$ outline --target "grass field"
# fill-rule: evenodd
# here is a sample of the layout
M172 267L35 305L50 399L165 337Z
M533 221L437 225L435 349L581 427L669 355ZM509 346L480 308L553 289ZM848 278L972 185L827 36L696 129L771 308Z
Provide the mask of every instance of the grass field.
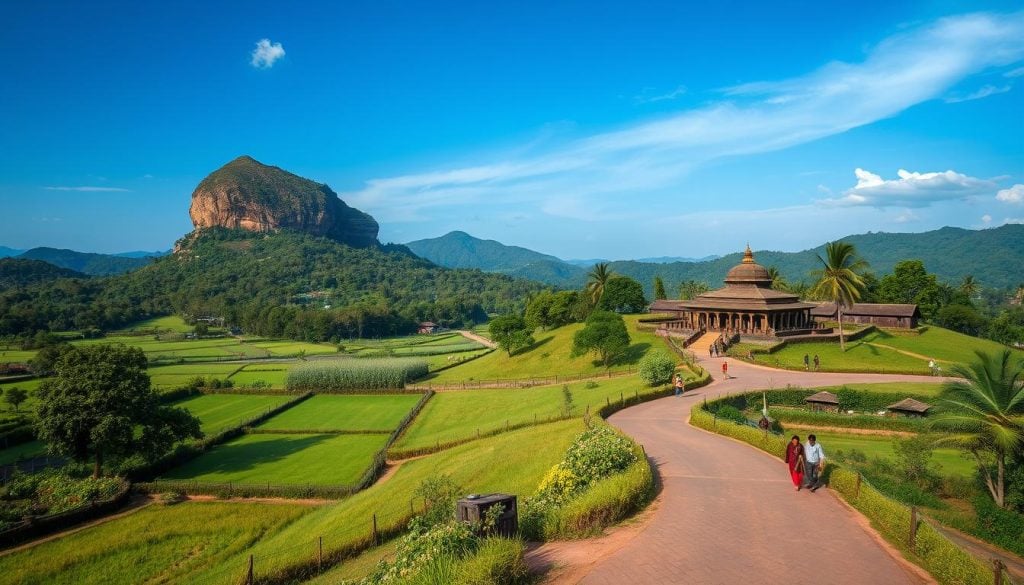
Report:
M578 323L564 326L551 331L538 331L534 333L535 345L510 357L507 353L500 350L461 366L442 371L427 381L446 383L468 380L491 380L495 379L578 374L599 374L606 371L593 354L570 358L573 335L582 328L584 324ZM651 349L668 351L663 341L651 332L636 330L636 324L642 315L625 315L625 319L631 340L631 345L626 356L610 368L613 372L637 368L640 359Z
M151 379L152 386L157 389L168 389L183 386L190 382L195 377L226 379L235 371L239 369L240 364L184 364L178 365L151 367L147 371Z
M390 431L396 429L400 421L422 397L417 394L379 395L318 395L304 401L260 425L260 429L306 430L379 430Z
M336 346L328 344L320 344L286 340L259 340L249 342L246 344L267 351L271 356L278 357L291 357L299 355L301 353L307 356L337 354L339 349Z
M442 442L474 437L478 428L481 433L504 427L507 421L511 424L532 422L535 416L541 420L562 415L564 400L561 385L513 390L469 390L436 393L426 404L416 419L393 447L397 450L420 448ZM569 384L574 403L573 416L582 416L589 404L591 412L606 403L606 399L619 400L620 394L630 396L637 392L642 394L656 390L644 385L635 375L596 381L597 387L588 389L585 382Z
M236 387L243 387L258 382L265 382L272 388L282 389L286 387L286 380L289 368L295 365L295 363L288 363L276 362L274 363L260 363L247 365L230 376L230 379Z
M20 459L26 459L38 455L44 455L46 452L46 446L42 441L35 440L4 449L0 449L0 465L8 465L14 463Z
M293 398L285 395L268 395L264 396L246 395L203 395L176 402L172 406L181 407L187 409L201 421L201 430L208 435L229 428L234 427L246 420L250 419Z
M560 460L574 437L584 429L582 421L577 419L515 431L403 463L393 477L337 503L314 510L282 530L259 541L251 550L237 556L229 564L243 563L250 551L255 556L258 572L272 570L277 564L296 560L277 557L261 562L285 547L314 546L318 536L323 536L324 554L367 535L375 513L380 526L387 526L408 515L414 490L424 479L441 474L448 475L461 486L464 493L483 493L502 492L525 496L534 493L540 480L550 467ZM422 509L422 500L416 503L418 511Z
M184 319L177 315L171 315L169 316L157 317L135 323L125 329L125 331L142 330L149 330L168 331L178 333L187 333L193 331L194 325L187 324Z
M841 450L847 453L854 449L861 451L870 459L876 457L884 459L895 460L893 444L894 437L884 436L837 433L825 430L817 430L801 429L793 434L799 434L802 440L806 439L807 434L813 432L823 447L827 456ZM940 472L944 475L955 475L965 477L972 477L975 469L975 463L970 459L966 458L963 452L955 449L935 449L932 461L942 466Z
M828 342L792 344L770 355L757 355L755 361L769 365L777 365L793 369L803 369L803 355L819 355L821 362L821 369L825 371L872 371L880 373L898 371L913 373L929 374L928 362L930 357L936 359L940 366L946 367L953 362L966 362L974 359L974 350L1001 351L1005 346L991 341L961 334L930 325L921 335L894 335L883 331L873 332L858 340L847 343L847 352L841 352L838 342ZM1024 359L1024 352L1015 352Z
M4 345L0 345L0 363L18 363L25 364L35 356L37 350L21 350L19 346L15 345L8 346Z
M478 350L462 352L455 354L448 354L425 356L420 358L427 362L429 371L433 372L441 368L457 363L456 360L465 361L487 353L490 349L480 349Z
M168 473L163 479L191 480L220 483L226 482L283 485L348 485L356 483L369 465L373 456L386 442L388 436L380 435L273 434L248 434L219 446Z
M0 573L6 583L62 583L91 584L184 583L201 573L207 576L202 582L233 582L242 576L243 564L224 565L226 560L235 558L264 535L277 531L312 510L307 506L282 504L264 505L205 502L188 502L172 506L153 505L116 520L0 558Z

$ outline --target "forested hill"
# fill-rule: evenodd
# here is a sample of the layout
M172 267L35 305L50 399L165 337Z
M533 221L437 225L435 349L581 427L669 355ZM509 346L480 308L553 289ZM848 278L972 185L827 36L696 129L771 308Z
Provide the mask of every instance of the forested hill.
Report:
M535 262L548 262L563 263L559 258L520 247L506 245L496 241L479 239L461 231L454 231L440 237L414 241L404 244L417 255L441 266L452 268L476 268L490 272L510 272Z
M322 339L360 333L381 335L408 330L424 318L451 325L486 319L485 313L521 308L529 294L542 288L540 284L475 270L446 270L416 256L401 246L354 248L330 239L288 230L266 234L212 227L179 240L179 251L132 272L117 276L86 280L66 279L0 292L0 335L51 329L115 328L148 316L172 313L219 316L252 332L315 339Z
M1010 225L984 230L970 230L948 227L924 233L872 233L848 236L841 239L854 245L876 275L890 273L897 262L907 259L919 259L942 280L953 283L970 274L985 287L1008 288L1017 286L1024 278L1024 273L1017 267L1024 266L1024 225ZM562 287L578 287L583 285L588 269L521 248L514 248L514 252L497 250L499 243L490 241L488 257L474 264L471 256L458 253L460 265L501 272ZM654 276L661 276L673 295L677 284L688 280L703 281L714 287L720 286L727 271L741 261L744 242L738 237L736 252L710 261L658 263L634 261L612 261L610 265L612 271L639 280L650 295ZM788 282L811 281L810 272L818 267L816 256L824 250L824 243L819 247L799 252L755 251L756 260L763 265L776 267ZM444 266L456 255L453 250L439 247L426 248L409 245L413 250ZM472 239L478 247L482 241L463 234L456 240L450 235L430 241L436 244ZM460 242L460 250L469 249L469 245ZM494 257L502 259L501 263L493 262Z
M18 258L44 261L56 266L95 276L103 276L124 273L141 267L150 263L151 257L134 257L82 252L72 250L43 247L39 247L23 252Z
M8 258L1 258L0 263L0 290L16 287L22 287L63 278L85 278L87 275L68 269L59 267L43 261L26 259Z

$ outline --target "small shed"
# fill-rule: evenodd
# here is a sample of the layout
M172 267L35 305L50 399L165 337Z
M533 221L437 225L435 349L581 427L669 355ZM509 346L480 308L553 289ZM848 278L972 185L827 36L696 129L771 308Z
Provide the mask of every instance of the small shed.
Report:
M432 334L437 332L440 327L436 324L428 321L419 323L418 328L418 334Z
M822 391L805 398L805 402L809 405L812 411L838 412L839 408L839 404L838 397L834 394L826 391Z
M888 412L887 416L893 416L922 417L926 416L927 412L932 406L909 397L903 400L886 407Z

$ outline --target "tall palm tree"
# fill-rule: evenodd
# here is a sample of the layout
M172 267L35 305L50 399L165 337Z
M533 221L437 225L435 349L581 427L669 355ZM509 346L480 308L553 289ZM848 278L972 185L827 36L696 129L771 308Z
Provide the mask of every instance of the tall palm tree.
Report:
M780 290L785 291L788 285L777 267L773 266L769 266L767 269L768 274L771 279L771 288L775 290Z
M589 294L592 304L596 305L603 294L605 286L610 279L614 276L607 263L596 263L588 275L588 281L586 285L586 290Z
M824 267L816 274L818 280L812 293L836 304L839 324L841 351L845 351L845 343L842 322L843 309L849 307L860 298L865 286L860 276L860 272L867 267L867 263L858 257L854 245L844 242L838 241L825 244L825 258L817 257Z
M958 379L943 384L940 401L949 408L930 422L937 429L953 432L939 441L958 445L973 454L992 497L999 507L1005 507L1005 458L1024 446L1024 363L1007 348L991 354L975 350L978 359L970 364L954 364L948 372ZM982 454L991 454L996 470L991 469L991 462Z
M972 274L964 276L959 288L961 292L967 296L970 299L975 297L979 291L980 287L979 283L975 279Z

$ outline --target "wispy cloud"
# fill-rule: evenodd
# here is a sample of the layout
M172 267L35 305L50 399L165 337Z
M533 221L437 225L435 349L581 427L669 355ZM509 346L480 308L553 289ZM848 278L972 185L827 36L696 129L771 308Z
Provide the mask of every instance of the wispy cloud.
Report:
M277 60L285 55L285 51L281 43L272 43L268 37L260 40L256 43L256 47L251 54L251 65L256 68L261 69L271 68Z
M1013 69L1004 73L1004 77L1013 78L1017 77L1024 76L1024 67L1020 67Z
M388 222L429 218L419 210L469 204L509 203L563 213L589 207L609 212L635 210L637 196L672 196L681 178L695 168L718 158L778 150L820 139L896 115L915 104L939 98L968 77L994 67L1009 67L1024 59L1024 12L1008 14L973 14L942 19L882 41L859 63L832 62L801 77L743 84L723 90L722 99L700 107L564 143L541 151L522 151L481 165L369 180L364 188L342 196Z
M1024 184L1015 184L1012 187L998 191L996 195L996 199L1005 203L1018 204L1024 203Z
M129 189L113 187L95 186L48 186L43 189L54 191L64 191L87 192L131 192L131 190Z
M994 182L965 175L954 171L919 173L900 169L897 173L898 178L887 180L878 175L857 167L855 174L858 180L854 187L846 191L843 197L823 200L820 202L827 205L888 207L892 206L911 207L926 207L936 202L954 200L964 200L969 197L989 194L998 187Z
M998 86L989 85L985 85L977 90L968 94L959 96L950 96L943 99L947 103L957 103L982 99L990 96L1008 92L1012 89L1011 85Z
M634 103L641 104L654 103L664 101L675 100L687 93L687 88L681 85L670 91L661 93L655 93L655 88L646 88L639 94L633 97Z

